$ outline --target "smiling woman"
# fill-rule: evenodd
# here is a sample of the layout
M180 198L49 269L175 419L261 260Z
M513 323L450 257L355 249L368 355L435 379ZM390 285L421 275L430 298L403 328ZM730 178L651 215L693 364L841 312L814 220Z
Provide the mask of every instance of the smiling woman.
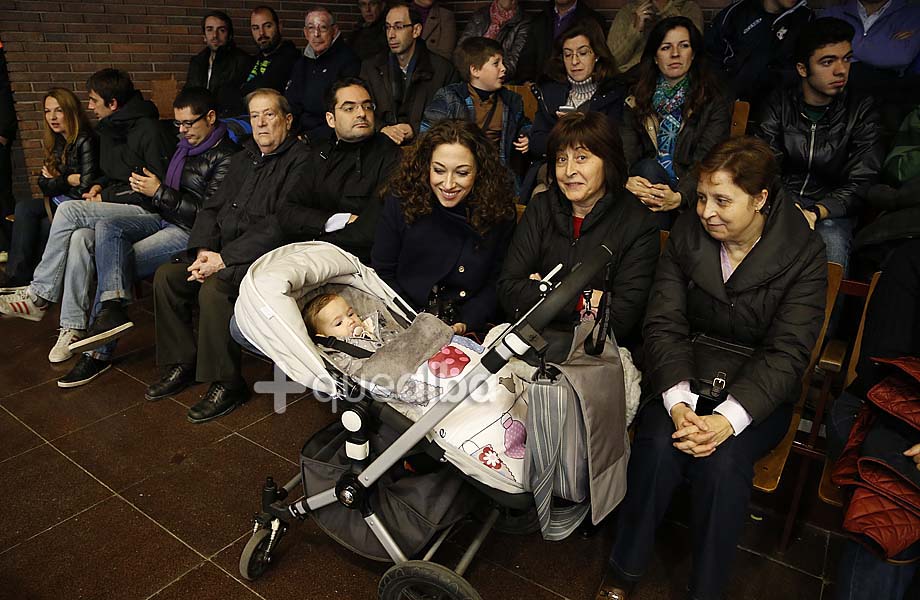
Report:
M513 196L507 171L502 167L495 148L475 124L457 120L445 120L432 127L408 152L390 182L372 253L372 266L389 285L417 309L429 308L459 333L480 332L497 316L497 279L514 224Z

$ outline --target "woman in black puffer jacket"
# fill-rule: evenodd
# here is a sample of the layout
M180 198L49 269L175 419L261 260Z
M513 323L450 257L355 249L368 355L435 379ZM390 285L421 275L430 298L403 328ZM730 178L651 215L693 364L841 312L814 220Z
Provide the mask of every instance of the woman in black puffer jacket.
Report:
M547 155L551 157L555 168L549 169L550 189L537 195L529 204L511 242L499 282L499 299L511 319L533 306L540 298L537 280L561 263L563 267L556 280L568 274L574 266L592 254L602 243L614 253L608 282L600 274L592 283L592 289L599 291L606 287L612 294L610 305L611 329L620 345L629 347L639 340L639 324L645 309L659 251L659 236L654 218L624 187L626 169L620 142L605 115L595 112L579 113L563 116L549 135ZM584 305L580 302L557 318L557 326L571 331ZM599 294L594 294L592 304L596 304Z
M687 212L677 220L659 264L644 327L646 370L643 377L649 402L641 409L628 472L628 491L620 510L620 524L611 558L604 594L625 598L628 586L644 573L654 547L655 530L669 504L674 490L686 479L690 481L693 552L690 598L720 599L744 521L752 485L754 463L776 445L786 433L809 358L823 322L827 272L824 245L789 199L774 192L779 189L778 165L768 145L752 137L733 138L716 146L701 163L695 214Z

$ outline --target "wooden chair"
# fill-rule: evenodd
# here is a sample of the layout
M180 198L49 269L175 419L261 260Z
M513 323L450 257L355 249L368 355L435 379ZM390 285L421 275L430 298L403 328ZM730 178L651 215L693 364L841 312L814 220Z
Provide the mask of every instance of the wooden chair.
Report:
M772 493L777 489L786 463L791 452L800 421L802 409L810 387L811 378L818 362L831 315L843 277L843 270L841 265L834 263L828 263L828 281L826 297L825 317L818 337L812 351L808 366L803 376L800 398L795 407L790 425L784 438L769 454L759 460L755 465L754 488L766 493Z
M172 119L173 111L172 105L178 93L178 83L174 76L168 79L152 80L152 88L151 101L156 105L161 118Z
M787 514L780 542L780 550L787 548L792 536L810 466L812 460L821 460L825 463L819 488L819 496L831 505L842 506L842 501L839 489L829 480L832 466L824 451L818 448L819 433L830 399L831 387L835 378L843 369L847 348L846 342L836 339L830 341L821 353L817 366L823 371L825 376L821 386L813 420L807 433L805 442L793 439L791 449L803 457L796 477L794 491ZM856 378L856 367L859 357L869 301L876 287L880 273L875 273L868 284L850 281L839 282L840 292L846 295L866 298L864 304L843 384L844 388Z
M745 135L750 114L750 103L742 100L737 100L734 104L731 123L730 133L730 137L736 137Z
M523 100L525 116L532 122L534 119L538 109L538 102L529 85L509 85L505 87L512 91L513 91L521 96Z

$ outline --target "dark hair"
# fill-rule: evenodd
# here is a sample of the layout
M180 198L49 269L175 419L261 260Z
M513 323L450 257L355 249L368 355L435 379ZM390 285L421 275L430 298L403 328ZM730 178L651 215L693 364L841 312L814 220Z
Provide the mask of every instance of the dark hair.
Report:
M386 4L386 13L398 8L406 8L408 11L410 23L413 25L418 24L423 24L422 18L414 3L410 4L401 1L397 1ZM384 0L378 0L382 3Z
M565 42L579 36L584 36L588 38L590 46L596 57L596 61L592 77L594 82L598 82L617 74L616 62L609 49L600 26L593 20L579 20L560 35L554 45L554 51L546 66L545 75L550 79L560 82L567 82L567 74L563 57L563 46Z
M217 101L212 93L204 87L189 87L182 89L175 99L172 105L174 109L189 108L196 115L200 116L208 113L209 111L218 109Z
M496 55L503 55L503 49L500 43L495 40L483 37L469 37L459 44L454 53L454 62L462 79L468 83L470 80L470 67L481 69L489 59Z
M283 94L272 88L258 88L245 96L244 101L248 112L249 108L249 105L254 98L260 96L267 96L273 99L278 110L285 116L292 114L290 103Z
M606 192L622 189L626 182L628 169L621 140L615 125L605 114L597 112L572 112L561 117L549 134L547 141L547 176L551 186L557 183L555 171L556 158L562 150L583 146L603 161L605 174Z
M466 202L471 209L470 223L475 231L483 236L494 226L515 216L513 201L514 195L508 170L502 165L495 144L488 140L478 126L465 120L449 119L440 121L418 139L405 153L399 166L382 190L381 195L391 194L401 199L403 212L406 222L410 224L420 217L432 213L434 199L430 181L429 172L434 149L445 144L460 144L470 150L476 162L476 175L474 185Z
M370 95L373 102L373 97L369 85L362 79L358 77L345 77L335 81L327 90L324 99L327 112L334 113L338 91L346 87L357 86L362 88Z
M106 68L92 74L87 81L87 90L92 91L101 97L107 106L113 99L117 101L119 108L123 107L135 93L134 85L129 75L124 71L112 68Z
M802 63L808 70L811 56L819 49L828 45L844 42L852 42L855 32L854 28L847 22L833 17L823 17L814 20L803 28L795 41L794 50L794 59L796 63Z
M718 94L717 86L706 63L705 49L702 34L690 19L681 16L665 18L658 22L651 31L638 66L638 80L633 88L637 121L643 123L656 112L652 103L660 72L655 60L657 51L667 34L676 28L685 28L689 33L690 44L693 52L693 59L687 75L690 77L690 86L683 110L684 115L701 111L705 105L711 103Z
M202 33L204 33L207 19L212 17L217 18L224 22L227 28L228 36L228 43L233 41L234 35L233 23L231 17L225 12L218 10L212 10L204 15L201 20L201 25Z
M269 6L265 5L260 5L253 8L251 11L250 15L254 14L258 12L266 12L271 15L272 19L276 26L280 26L280 21L279 17L277 13L274 9Z
M727 173L735 185L751 196L758 194L765 189L771 192L779 176L780 169L775 154L766 142L758 138L750 136L740 136L725 140L715 145L699 164L697 170L700 180L719 171Z

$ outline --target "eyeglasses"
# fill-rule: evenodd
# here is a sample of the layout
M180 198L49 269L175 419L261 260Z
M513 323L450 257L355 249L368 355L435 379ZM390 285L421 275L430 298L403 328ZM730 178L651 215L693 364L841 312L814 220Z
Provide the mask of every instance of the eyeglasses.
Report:
M191 128L193 125L205 117L208 113L205 113L194 119L195 120L187 121L173 120L173 123L176 128L181 129L183 126L187 129Z
M563 50L563 57L565 61L570 61L577 55L581 61L594 54L593 50L588 47L583 47L574 52L567 50Z
M368 101L369 102L364 102L359 105L359 104L352 102L347 102L336 108L347 114L351 114L360 106L365 113L373 112L376 108L375 103Z
M415 25L411 23L409 24L403 24L399 23L390 25L392 24L385 23L384 28L387 33L391 31L400 32Z
M310 25L306 27L307 31L311 33L319 33L324 34L330 31L331 27L326 25Z

